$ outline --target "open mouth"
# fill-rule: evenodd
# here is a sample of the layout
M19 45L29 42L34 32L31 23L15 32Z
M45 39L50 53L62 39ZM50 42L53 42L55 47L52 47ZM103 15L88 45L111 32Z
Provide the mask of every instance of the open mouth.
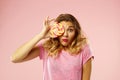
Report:
M61 39L63 40L61 41L68 42L68 39Z

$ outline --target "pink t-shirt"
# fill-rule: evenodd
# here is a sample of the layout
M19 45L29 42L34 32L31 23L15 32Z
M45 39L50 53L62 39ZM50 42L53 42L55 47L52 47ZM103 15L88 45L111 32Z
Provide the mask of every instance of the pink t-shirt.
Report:
M75 56L72 56L67 52L63 50L63 52L62 50L59 57L55 59L51 57L46 58L48 57L46 57L47 52L45 50L42 46L43 45L39 45L40 49L40 54L39 56L42 61L43 59L43 80L81 80L82 74L82 68L84 64L89 60L87 59L93 58L92 54L91 53L91 49L90 51L89 45L86 45L81 52L81 53Z

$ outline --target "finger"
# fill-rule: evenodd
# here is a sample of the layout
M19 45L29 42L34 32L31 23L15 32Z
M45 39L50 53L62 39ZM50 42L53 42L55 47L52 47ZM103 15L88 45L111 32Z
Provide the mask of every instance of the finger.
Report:
M52 19L48 21L55 21L55 18Z
M49 16L47 16L46 20L48 21L49 20Z
M48 15L45 19L44 24L47 24L48 22L49 17Z
M44 23L46 25L50 25L52 21L53 23L55 20L55 18L50 19L49 16L47 16Z
M56 19L54 18L50 19L50 17L48 15L46 20L49 21L54 21Z

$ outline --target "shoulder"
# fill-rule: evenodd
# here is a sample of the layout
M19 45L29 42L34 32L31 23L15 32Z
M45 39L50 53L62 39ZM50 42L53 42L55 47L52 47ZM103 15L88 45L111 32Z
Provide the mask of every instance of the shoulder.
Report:
M40 50L44 50L44 45L45 41L43 40L41 41L37 44L37 46Z
M83 54L87 53L91 53L91 49L89 44L85 44L83 48L82 49Z

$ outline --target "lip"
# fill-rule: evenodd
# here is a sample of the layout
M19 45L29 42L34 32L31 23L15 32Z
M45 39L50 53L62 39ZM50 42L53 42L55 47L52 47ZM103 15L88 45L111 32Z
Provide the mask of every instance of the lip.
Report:
M68 42L68 39L61 39L63 40L61 41Z

